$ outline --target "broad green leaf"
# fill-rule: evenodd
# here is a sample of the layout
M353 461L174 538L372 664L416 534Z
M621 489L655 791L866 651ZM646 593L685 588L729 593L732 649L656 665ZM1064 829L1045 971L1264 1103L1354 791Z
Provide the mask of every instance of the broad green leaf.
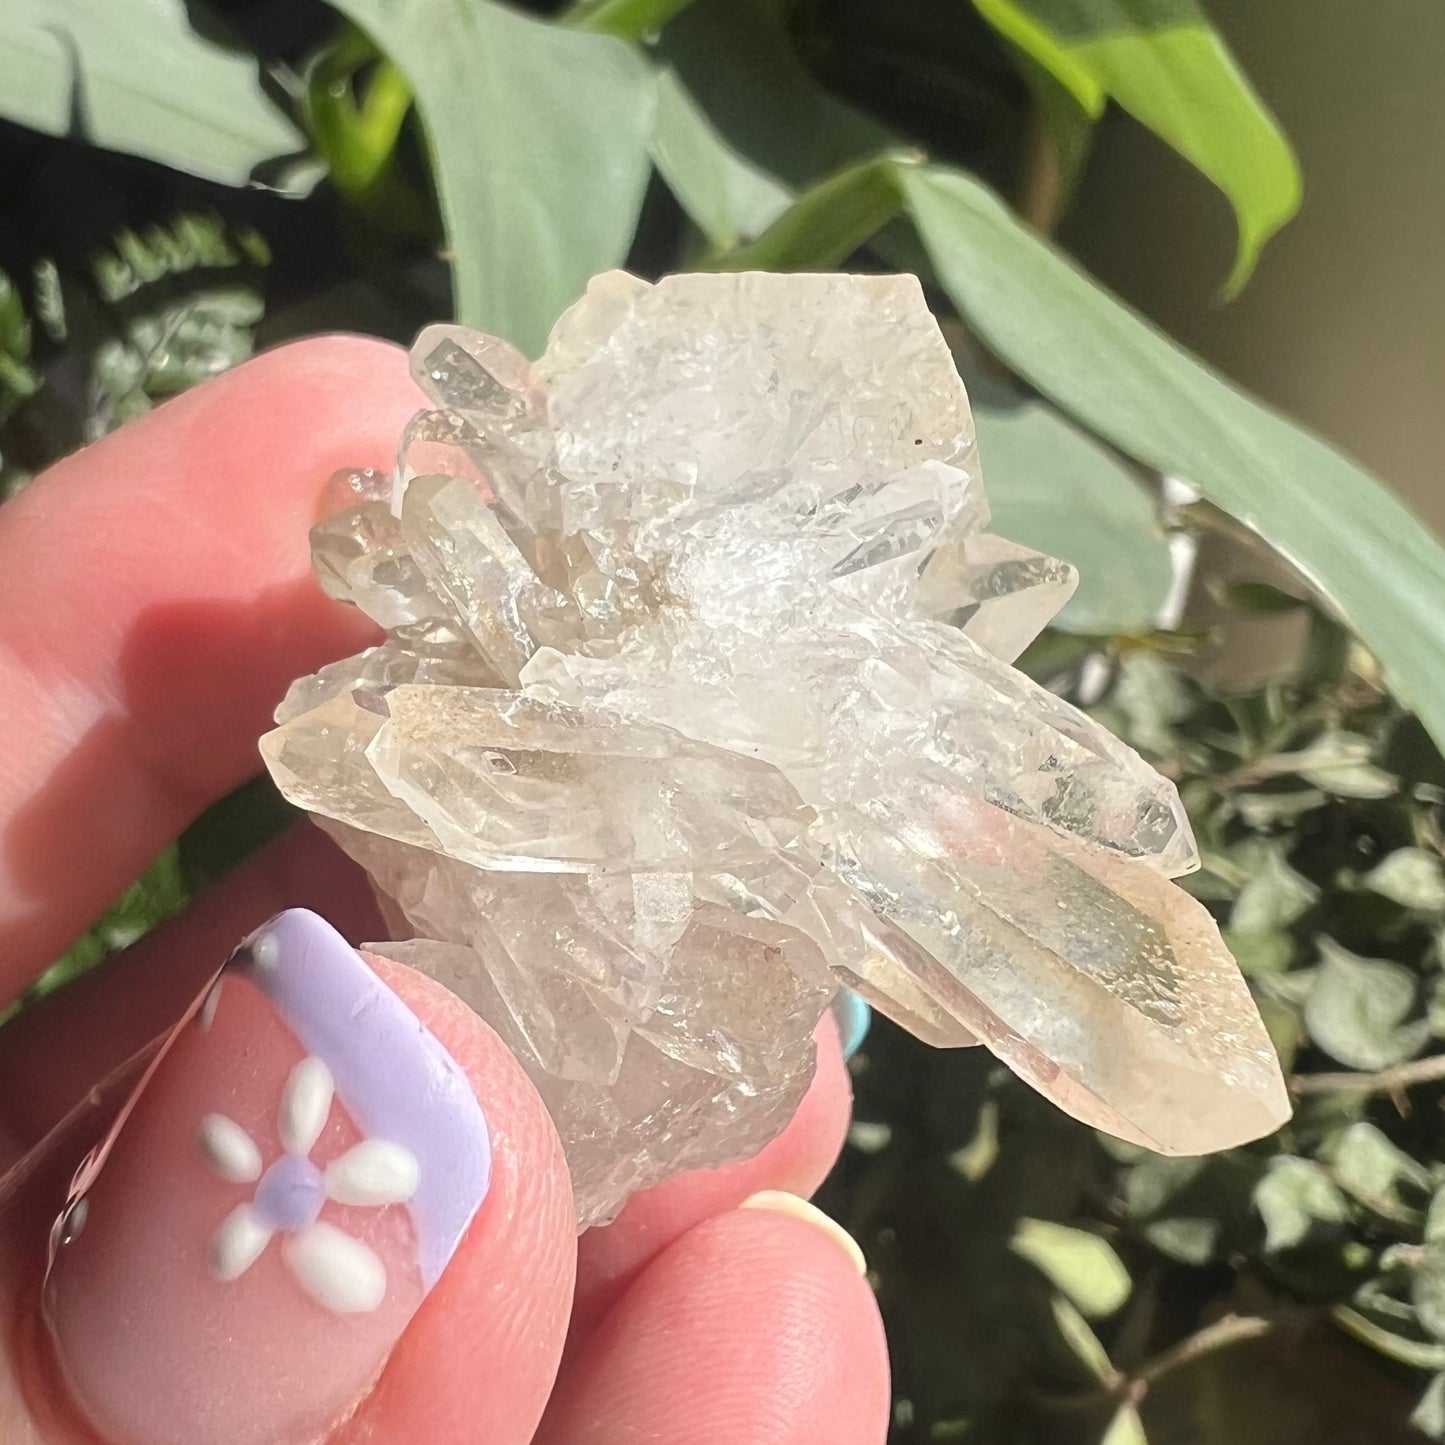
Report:
M215 40L215 23L202 5L182 0L6 0L0 7L0 116L51 135L72 137L230 185L245 185L260 165L305 149L305 138L296 124L265 92L256 56ZM293 171L293 190L316 175ZM192 25L193 16L205 19L205 35Z
M1314 1042L1341 1063L1355 1069L1380 1070L1415 1055L1429 1034L1426 1020L1408 1021L1417 1000L1417 979L1410 969L1390 961L1359 957L1324 936L1318 940L1321 962L1304 1005L1304 1022Z
M1430 913L1445 911L1445 869L1438 854L1423 848L1407 847L1393 851L1364 877L1365 886L1404 907Z
M1255 1188L1254 1201L1266 1228L1265 1249L1271 1253L1292 1248L1303 1242L1317 1224L1330 1228L1338 1227L1348 1219L1347 1199L1322 1166L1308 1159L1286 1156L1270 1160L1268 1169Z
M897 148L899 137L820 87L795 57L780 5L774 0L697 0L664 30L660 50L727 145L797 193L858 160Z
M433 156L433 167L451 254L457 319L467 325L506 337L532 355L539 353L557 316L582 293L591 275L621 263L627 255L649 173L655 86L653 73L641 55L620 40L546 24L484 0L334 0L335 5L371 36L405 75L414 92Z
M1014 1253L1034 1264L1087 1318L1104 1318L1115 1313L1128 1299L1132 1286L1130 1275L1113 1247L1099 1235L1050 1221L1026 1218L1020 1220L1010 1245Z
M1086 114L1097 118L1110 97L1184 156L1225 193L1236 212L1240 243L1225 294L1236 294L1248 280L1264 244L1298 210L1302 191L1298 165L1287 140L1195 0L974 0L975 7L998 31L1051 74L1069 91Z
M988 187L961 172L938 166L912 168L901 177L906 199L940 279L976 333L996 354L1060 407L1125 453L1168 475L1185 478L1294 562L1340 609L1383 663L1390 684L1418 713L1437 741L1445 741L1445 631L1438 623L1445 592L1445 552L1418 520L1359 466L1225 382L1118 301L1020 222Z
M1080 572L1080 587L1058 619L1059 625L1085 633L1139 632L1155 624L1171 583L1172 566L1153 500L1123 462L1043 402L1015 399L1000 387L974 382L971 387L983 480L993 519L990 528L1000 535L1073 563Z
M659 77L652 155L658 170L684 210L716 249L723 250L756 238L788 208L793 194L780 182L736 152L720 134L673 72L665 69Z

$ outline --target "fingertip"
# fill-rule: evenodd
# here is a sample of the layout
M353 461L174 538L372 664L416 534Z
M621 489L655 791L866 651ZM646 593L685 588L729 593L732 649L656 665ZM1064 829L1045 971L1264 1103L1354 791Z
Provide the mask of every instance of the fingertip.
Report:
M764 1209L780 1213L817 1229L841 1248L860 1276L866 1275L867 1265L861 1246L841 1225L808 1200L781 1190L763 1190L743 1201L739 1209Z
M538 1438L538 1445L612 1445L643 1439L687 1439L691 1445L718 1445L743 1440L779 1445L882 1445L889 1418L889 1373L881 1318L868 1283L834 1233L797 1210L754 1206L711 1216L671 1244L639 1274L565 1371Z
M500 1445L528 1442L547 1400L566 1330L575 1257L575 1225L565 1159L542 1103L496 1035L439 984L393 962L364 958L318 914L293 907L252 933L177 1026L120 1113L118 1125L86 1162L52 1235L44 1311L54 1349L52 1381L102 1435L143 1445L175 1445L202 1437L219 1445L272 1445L424 1437L441 1445L468 1445L478 1434Z

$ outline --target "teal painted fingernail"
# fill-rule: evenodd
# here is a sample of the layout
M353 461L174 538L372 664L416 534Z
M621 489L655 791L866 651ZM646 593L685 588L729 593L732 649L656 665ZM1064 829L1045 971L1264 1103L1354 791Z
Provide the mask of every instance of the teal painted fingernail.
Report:
M872 1008L858 994L844 988L836 996L832 1005L840 1037L844 1060L852 1059L867 1037L872 1019Z

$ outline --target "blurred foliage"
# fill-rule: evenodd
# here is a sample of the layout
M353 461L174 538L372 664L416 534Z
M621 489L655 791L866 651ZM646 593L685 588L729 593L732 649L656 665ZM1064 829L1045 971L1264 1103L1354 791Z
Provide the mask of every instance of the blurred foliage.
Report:
M1302 181L1289 144L1196 0L973 0L976 7L1013 45L1039 65L1088 122L1097 121L1111 98L1176 149L1229 195L1237 216L1240 245L1225 295L1236 295L1248 281L1263 245L1299 208ZM1040 97L1042 114L1061 156L1067 155L1078 120L1063 104Z
M1042 1101L980 1049L937 1054L881 1023L854 1064L858 1111L850 1148L824 1199L865 1244L897 1353L895 1439L1177 1445L1385 1442L1413 1437L1408 1419L1445 1440L1445 1057L1437 1052L1445 1023L1445 763L1418 722L1381 688L1376 665L1325 612L1261 582L1232 588L1229 604L1254 614L1304 613L1310 634L1297 671L1247 691L1214 691L1193 674L1198 638L1046 636L1025 661L1038 677L1078 700L1176 780L1196 830L1204 866L1185 883L1215 914L1257 997L1295 1093L1296 1117L1272 1138L1209 1158L1165 1158L1088 1131Z
M701 266L911 268L964 325L976 346L1043 398L1015 429L1048 427L1054 406L1134 464L1184 478L1296 559L1351 621L1437 738L1445 737L1445 634L1433 626L1445 553L1366 471L1217 378L1067 261L1044 239L1081 174L1091 132L1111 100L1153 130L1232 201L1241 236L1227 290L1242 286L1267 239L1298 207L1301 181L1290 147L1197 0L819 0L533 0L523 9L483 0L319 0L280 7L271 0L15 0L0 29L10 48L0 76L0 117L222 181L267 186L321 223L289 238L330 284L306 286L292 324L347 324L403 337L450 304L461 321L508 337L535 354L557 316L597 271L626 263L646 275ZM1095 577L1122 571L1129 548L1083 551L1100 532L1081 529L1073 560Z
M33 263L34 320L29 316L11 279L0 272L0 496L17 492L33 474L81 443L91 441L150 409L151 405L221 372L250 355L263 307L259 276L270 258L265 243L254 230L229 228L216 216L184 213L167 224L119 232L92 253L85 268L61 272L49 256ZM48 373L35 366L36 330L62 352Z
M1445 738L1444 554L1362 469L1216 377L1080 271L1045 239L1084 173L1093 132L1111 101L1152 129L1231 199L1240 233L1229 289L1238 289L1300 198L1290 147L1196 0L536 0L518 9L467 0L11 0L0 19L0 488L8 496L57 457L248 356L253 346L335 326L404 339L448 309L535 348L594 271L830 267L916 270L968 375L999 530L1080 565L1080 597L1028 658L1036 675L1093 710L1179 782L1205 857L1191 885L1219 918L1295 1082L1298 1116L1272 1140L1206 1160L1164 1160L1100 1137L1060 1115L978 1049L935 1054L880 1022L857 1061L858 1123L825 1200L866 1245L894 1347L897 1443L964 1439L996 1445L1287 1445L1445 1438L1445 1070L1445 885L1440 828L1445 769L1428 733ZM1200 681L1199 632L1152 632L1170 588L1169 534L1209 513L1159 514L1159 477L1181 477L1306 565L1332 610L1255 582L1233 586L1233 609L1308 622L1299 670L1249 691L1221 692ZM206 812L35 987L54 988L164 920L293 817L260 779Z

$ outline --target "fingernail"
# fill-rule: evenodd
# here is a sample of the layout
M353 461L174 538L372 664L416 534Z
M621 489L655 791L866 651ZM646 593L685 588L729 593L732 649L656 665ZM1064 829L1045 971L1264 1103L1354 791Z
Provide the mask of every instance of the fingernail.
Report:
M328 923L300 909L282 913L245 941L169 1040L108 1141L83 1164L53 1237L44 1306L60 1369L78 1410L113 1445L299 1445L325 1436L372 1387L392 1348L455 1251L489 1187L491 1155L486 1119L463 1072L443 1047Z
M838 1223L810 1202L798 1196L782 1191L762 1191L747 1198L739 1207L743 1209L765 1209L787 1214L819 1230L835 1241L844 1251L860 1275L866 1274L866 1261L861 1248L851 1235Z
M856 1054L868 1035L872 1020L872 1010L868 1003L850 989L842 989L836 994L832 1006L841 1041L844 1060L849 1060Z

